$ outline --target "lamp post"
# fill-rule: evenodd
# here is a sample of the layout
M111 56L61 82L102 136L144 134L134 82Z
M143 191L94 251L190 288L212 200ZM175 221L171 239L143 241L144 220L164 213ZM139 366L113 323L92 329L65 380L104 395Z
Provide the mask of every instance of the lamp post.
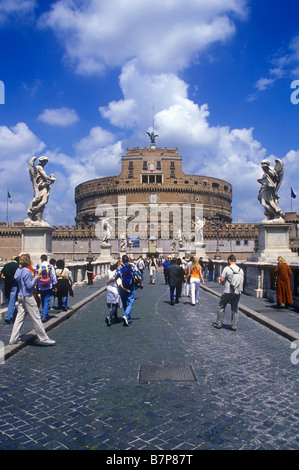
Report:
M221 259L220 255L219 254L219 232L220 218L218 214L216 214L215 219L216 228L217 232L217 237L216 252L215 259Z
M87 221L88 225L89 233L88 252L87 261L92 261L93 257L92 259L91 242L91 230L94 222L94 218L91 216L90 216Z

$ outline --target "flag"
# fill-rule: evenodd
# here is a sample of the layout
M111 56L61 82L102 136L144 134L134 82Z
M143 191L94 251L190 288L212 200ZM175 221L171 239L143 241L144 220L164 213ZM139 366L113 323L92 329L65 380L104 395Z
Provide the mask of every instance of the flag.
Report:
M296 194L291 187L291 197L295 199L296 198Z
M8 190L7 193L7 197L9 200L12 205L12 201L11 196Z

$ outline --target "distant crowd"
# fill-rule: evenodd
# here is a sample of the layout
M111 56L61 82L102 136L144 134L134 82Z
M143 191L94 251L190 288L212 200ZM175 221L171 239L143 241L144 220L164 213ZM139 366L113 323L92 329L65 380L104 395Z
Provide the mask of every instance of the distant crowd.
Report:
M8 299L8 307L4 321L5 324L14 323L9 343L16 344L20 342L20 331L27 313L31 316L38 339L42 344L49 345L56 344L48 336L43 325L49 318L49 311L53 309L64 311L68 310L68 296L73 294L73 281L70 271L65 265L64 260L48 259L47 255L42 255L39 264L33 268L29 254L23 254L3 266L1 276L5 281L5 294ZM176 257L157 258L153 256L130 259L126 254L120 259L113 260L108 271L107 290L107 304L109 311L105 318L105 323L109 326L122 320L124 326L129 326L135 298L135 289L143 289L144 270L149 270L149 284L156 284L156 274L159 267L164 277L165 285L169 286L170 300L170 305L178 304L182 296L190 297L190 302L193 307L199 304L200 288L205 282L214 280L214 262L210 259L205 263L202 258L191 257L187 260ZM235 256L231 254L227 260L227 266L223 269L219 279L224 287L217 310L217 319L212 325L219 330L222 326L226 307L230 304L231 310L231 328L234 332L237 328L239 315L238 308L240 296L243 290L244 276L243 270L237 265ZM293 302L290 285L291 270L283 258L279 257L275 272L277 276L277 308L284 304L287 309ZM88 285L92 285L94 276L92 263L87 263L87 270ZM123 310L121 320L119 316L119 309Z

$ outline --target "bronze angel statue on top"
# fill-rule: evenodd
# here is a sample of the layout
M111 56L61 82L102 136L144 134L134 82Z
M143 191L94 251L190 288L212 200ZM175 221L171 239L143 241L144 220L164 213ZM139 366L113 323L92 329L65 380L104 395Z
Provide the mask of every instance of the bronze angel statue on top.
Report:
M27 212L28 218L23 222L27 226L50 226L43 219L44 210L49 198L50 188L52 184L56 181L55 175L53 174L47 175L44 169L45 166L48 162L48 158L45 156L41 156L38 160L38 164L35 166L36 157L34 155L29 162L29 172L31 181L33 186L34 194L33 200L31 202Z
M283 180L284 172L284 164L280 159L276 159L274 168L270 166L270 161L266 160L262 160L261 165L264 172L261 178L256 181L261 185L258 196L258 199L264 208L264 213L267 218L265 222L273 221L278 222L284 222L282 210L278 206L279 199L278 192Z

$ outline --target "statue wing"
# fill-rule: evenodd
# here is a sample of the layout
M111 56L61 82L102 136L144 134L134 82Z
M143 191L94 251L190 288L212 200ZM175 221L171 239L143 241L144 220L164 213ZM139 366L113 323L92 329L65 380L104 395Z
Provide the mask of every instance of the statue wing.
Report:
M284 165L282 161L283 160L277 159L275 161L275 165L274 169L277 174L278 180L276 184L276 194L282 183L284 175Z
M34 192L35 197L37 193L36 177L36 174L37 172L35 164L36 158L34 155L30 160L29 162L29 166L28 166L30 178L33 186Z

